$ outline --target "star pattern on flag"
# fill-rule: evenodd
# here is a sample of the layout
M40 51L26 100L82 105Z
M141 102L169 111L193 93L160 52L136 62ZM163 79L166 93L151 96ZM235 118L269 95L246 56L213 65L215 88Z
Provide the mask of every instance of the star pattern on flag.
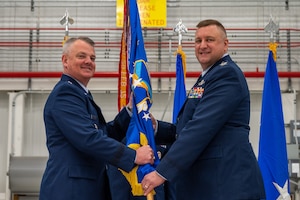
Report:
M142 118L146 120L147 121L148 119L152 119L150 117L150 114L149 113L145 113L144 111L144 114Z
M142 78L140 78L136 80L134 78L133 81L133 85L132 83L133 87L134 88L135 88L140 85L141 85Z
M276 200L291 200L290 194L288 192L288 182L287 179L283 187L280 187L277 183L273 182L274 185L278 191L280 195L279 196Z

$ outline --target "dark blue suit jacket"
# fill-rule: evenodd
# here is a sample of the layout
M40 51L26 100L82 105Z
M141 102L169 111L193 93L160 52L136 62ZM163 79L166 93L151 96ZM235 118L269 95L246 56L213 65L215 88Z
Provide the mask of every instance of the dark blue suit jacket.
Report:
M178 116L176 127L171 124L159 122L158 135L167 133L176 132L176 140L168 152L157 167L157 171L171 182L176 181L176 186L177 200L196 200L200 199L227 200L256 199L265 198L263 182L257 161L249 140L250 98L248 87L244 75L238 66L227 55L210 68L208 72L202 77L200 77L190 92L186 101Z
M118 142L112 138L119 140L125 137L127 127L130 121L130 117L124 108L111 123L106 123L100 109L93 100L91 95L84 90L75 79L63 74L61 78L49 96L44 109L44 119L46 130L47 145L49 152L49 158L42 180L40 192L40 200L88 200L92 199L103 200L108 200L110 194L106 171L106 164L108 163L123 169L128 172L134 167L135 151Z

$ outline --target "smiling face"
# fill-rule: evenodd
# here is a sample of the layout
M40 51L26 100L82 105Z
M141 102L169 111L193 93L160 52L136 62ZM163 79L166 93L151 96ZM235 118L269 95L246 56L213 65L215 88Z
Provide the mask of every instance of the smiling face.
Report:
M216 63L227 51L228 47L228 40L226 36L226 34L221 28L214 24L210 25L206 25L208 26L199 27L196 31L195 36L195 54L197 59L201 65L203 69L204 70Z
M90 44L85 41L78 39L69 45L62 55L62 61L64 68L64 73L69 75L74 78L80 82L84 85L87 86L88 83L90 79L94 75L96 66L95 63L95 59L96 59L94 47Z

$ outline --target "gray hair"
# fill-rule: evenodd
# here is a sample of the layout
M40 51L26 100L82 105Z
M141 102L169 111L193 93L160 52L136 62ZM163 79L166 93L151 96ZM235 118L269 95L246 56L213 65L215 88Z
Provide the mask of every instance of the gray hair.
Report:
M91 39L89 37L81 36L80 37L74 38L75 37L70 38L64 43L63 50L63 54L68 54L69 52L70 47L75 41L80 40L85 42L89 44L93 47L95 46L95 42Z

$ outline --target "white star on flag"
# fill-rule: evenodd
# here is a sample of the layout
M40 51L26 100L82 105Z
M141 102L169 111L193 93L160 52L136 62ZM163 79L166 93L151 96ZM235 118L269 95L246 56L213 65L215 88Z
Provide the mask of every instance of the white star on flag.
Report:
M132 82L133 88L135 88L140 85L141 85L142 78L141 78L137 79L138 80L133 79L133 84Z
M147 121L149 119L151 119L149 115L149 113L144 113L144 115L145 116L141 117Z
M275 200L291 200L290 194L288 192L288 183L287 179L282 189L277 183L273 182L274 185L280 194L279 197Z

